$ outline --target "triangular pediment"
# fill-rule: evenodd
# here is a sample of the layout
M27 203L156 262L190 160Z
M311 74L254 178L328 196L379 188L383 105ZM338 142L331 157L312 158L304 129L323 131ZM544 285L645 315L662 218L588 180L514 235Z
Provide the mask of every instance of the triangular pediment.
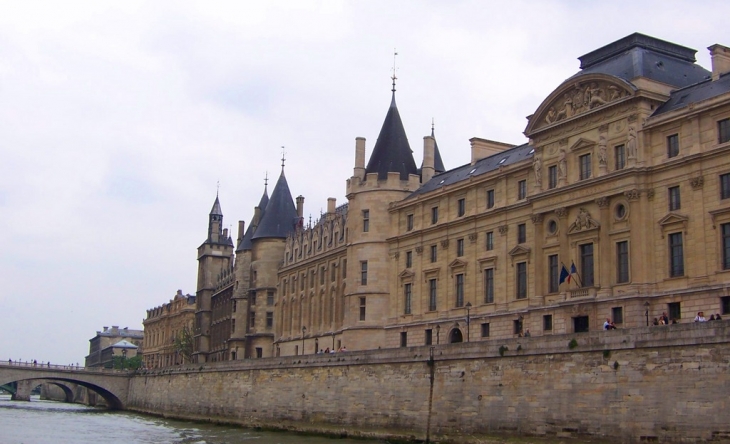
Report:
M689 217L676 213L670 213L665 216L658 221L659 225L664 226L673 224L678 223L684 224L688 221Z
M449 266L450 269L461 268L466 267L467 263L467 262L460 259L456 259L450 263Z
M515 256L524 255L528 255L531 251L531 249L522 245L518 245L511 250L510 250L508 254L513 257Z
M596 145L596 142L591 140L587 139L581 137L577 142L573 144L570 148L571 151L577 151L579 150L591 148Z
M414 274L412 271L408 270L404 270L399 274L399 278L404 279L406 279L413 278Z

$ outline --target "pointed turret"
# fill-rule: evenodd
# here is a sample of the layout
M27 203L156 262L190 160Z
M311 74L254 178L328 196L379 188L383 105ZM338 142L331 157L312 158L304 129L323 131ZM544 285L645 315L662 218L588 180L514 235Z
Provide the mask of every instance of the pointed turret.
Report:
M270 198L266 204L266 210L261 218L261 220L252 237L252 240L264 238L280 238L285 239L289 233L295 229L298 220L296 208L282 167L282 171Z
M443 163L435 136L434 129L434 124L432 123L431 137L434 141L434 171L436 174L441 173L446 171L445 167ZM424 164L422 160L421 169L422 171Z
M267 190L267 185L265 182L265 189L258 205L255 209L255 214L237 247L236 252L252 249L252 238L264 214L269 201L269 198Z

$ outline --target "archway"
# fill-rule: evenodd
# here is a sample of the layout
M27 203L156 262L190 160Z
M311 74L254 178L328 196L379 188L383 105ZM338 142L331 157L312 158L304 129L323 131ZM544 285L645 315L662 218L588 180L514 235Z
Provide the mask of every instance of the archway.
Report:
M453 328L449 334L449 343L459 343L463 342L463 335L460 329L458 328Z

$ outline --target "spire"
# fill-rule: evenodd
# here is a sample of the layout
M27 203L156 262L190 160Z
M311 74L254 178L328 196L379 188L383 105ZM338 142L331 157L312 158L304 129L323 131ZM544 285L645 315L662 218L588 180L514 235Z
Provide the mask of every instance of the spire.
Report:
M294 230L299 220L292 196L282 168L280 176L269 199L260 222L253 235L252 240L263 238L286 238L288 234Z
M219 216L223 216L219 200L218 193L216 193L216 198L214 202L213 206L209 214L211 216L215 215Z
M269 202L269 198L267 190L268 182L268 173L266 173L264 183L265 181L265 188L263 194L257 207L259 211L259 220L256 222L256 215L248 225L244 235L237 247L236 252L252 249L252 240L254 233L260 222L262 220Z
M431 138L434 138L434 172L437 173L445 172L446 170L443 163L435 136L434 127L435 129L434 119L432 118ZM424 167L422 163L421 168Z

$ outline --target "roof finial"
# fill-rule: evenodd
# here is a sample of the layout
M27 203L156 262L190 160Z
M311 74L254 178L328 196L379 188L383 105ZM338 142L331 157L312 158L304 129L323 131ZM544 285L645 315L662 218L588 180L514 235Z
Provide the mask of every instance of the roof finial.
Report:
M285 164L285 147L283 146L281 147L282 151L282 162L281 164L282 168L282 172L283 172Z
M216 196L216 198L218 198L220 186L220 181L218 179L217 183Z
M431 137L434 137L434 127L435 127L434 123L434 119L432 116L432 128Z
M268 181L268 171L266 171L265 174L265 190L267 189Z
M396 51L395 47L394 49L394 54L393 73L391 78L392 80L392 91L393 93L396 91L395 86L395 82L397 78L396 75L396 57L398 54Z

